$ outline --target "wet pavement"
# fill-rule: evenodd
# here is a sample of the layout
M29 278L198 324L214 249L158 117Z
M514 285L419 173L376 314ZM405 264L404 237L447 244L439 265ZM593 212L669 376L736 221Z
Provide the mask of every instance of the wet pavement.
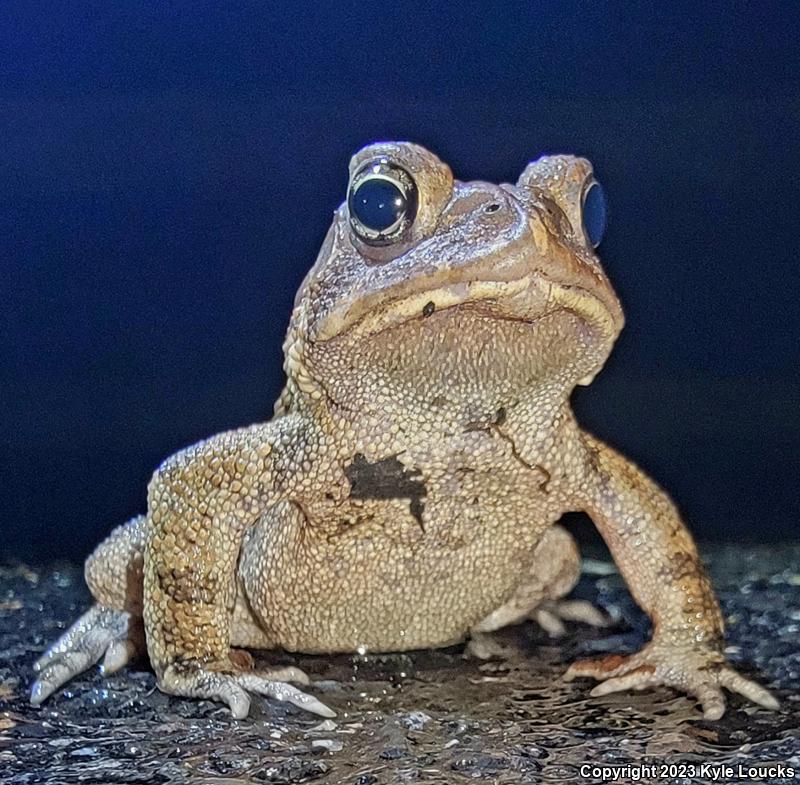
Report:
M334 720L322 721L291 706L256 698L248 720L231 720L226 709L212 703L171 698L157 691L152 672L131 668L104 680L94 668L35 710L26 701L34 659L88 605L89 597L78 568L37 571L19 565L0 568L0 784L33 785L40 783L128 783L230 785L309 782L378 785L386 783L552 783L612 781L581 767L648 763L658 768L638 782L684 783L713 782L713 773L699 768L703 764L729 764L735 772L717 782L796 782L800 777L747 778L747 769L765 761L800 767L800 546L750 548L726 547L704 549L728 622L728 656L745 675L757 678L779 694L783 708L773 714L732 696L726 716L719 722L702 722L694 701L663 689L589 699L590 682L565 683L560 679L567 663L578 657L636 650L648 633L648 624L607 562L592 560L575 594L595 602L615 620L611 628L599 631L570 623L567 636L555 642L530 622L506 631L499 637L514 650L509 660L484 663L463 659L463 647L392 655L316 657L265 653L256 659L264 664L295 663L312 676L311 691L338 712ZM614 782L634 782L633 775L622 773Z

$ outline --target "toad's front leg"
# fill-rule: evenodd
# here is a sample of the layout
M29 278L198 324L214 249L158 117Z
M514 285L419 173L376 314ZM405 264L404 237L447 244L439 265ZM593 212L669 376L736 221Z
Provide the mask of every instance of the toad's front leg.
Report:
M767 708L776 709L779 704L768 691L737 673L726 661L723 654L723 623L718 604L692 539L667 495L635 466L603 443L587 434L581 434L579 445L581 474L576 481L580 505L593 519L610 549L636 601L652 617L653 638L639 653L626 657L617 655L574 663L565 675L567 679L585 676L603 681L591 693L595 696L628 689L642 689L657 685L667 685L694 695L699 699L706 719L719 719L725 711L724 688L734 691Z
M314 698L285 683L288 674L258 673L247 669L230 647L232 610L235 597L235 569L244 533L267 509L281 499L280 488L298 463L287 457L287 452L296 441L296 424L287 416L271 423L224 433L181 452L166 461L155 474L148 489L148 524L145 544L143 607L148 653L162 690L175 695L215 699L227 703L235 717L246 717L250 707L249 691L284 700L326 717L335 713Z

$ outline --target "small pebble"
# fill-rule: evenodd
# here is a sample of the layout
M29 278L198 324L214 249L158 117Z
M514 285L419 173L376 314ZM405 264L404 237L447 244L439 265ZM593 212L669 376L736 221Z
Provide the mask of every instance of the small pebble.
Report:
M331 752L336 752L343 749L343 742L332 739L316 739L311 742L312 749L324 749Z
M428 723L432 718L424 712L420 711L414 711L400 717L400 720L403 725L410 730L415 731L419 731L423 729L426 723Z
M335 730L337 727L337 723L330 719L327 719L309 729L309 732L329 732Z

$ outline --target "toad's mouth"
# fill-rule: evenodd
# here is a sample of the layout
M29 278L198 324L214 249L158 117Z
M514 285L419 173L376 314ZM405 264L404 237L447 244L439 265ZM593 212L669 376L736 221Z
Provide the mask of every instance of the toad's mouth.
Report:
M345 308L335 309L319 324L314 341L327 341L346 334L355 337L369 337L414 320L423 320L435 313L464 308L479 312L485 318L533 323L558 311L570 311L608 337L614 337L621 327L621 315L594 293L578 285L559 283L549 280L538 271L514 280L468 280L449 283L399 295L391 289L365 297Z

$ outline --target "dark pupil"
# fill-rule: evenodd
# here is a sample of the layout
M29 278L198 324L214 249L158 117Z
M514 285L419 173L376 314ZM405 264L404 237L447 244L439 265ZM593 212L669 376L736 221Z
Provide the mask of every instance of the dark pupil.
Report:
M352 198L351 209L356 218L366 227L377 232L384 231L393 226L404 214L406 210L406 199L399 187L390 181L379 178L372 178L364 181L356 190Z
M583 207L583 220L585 231L592 246L597 247L601 241L605 232L607 216L606 202L603 190L599 183L593 183L586 194Z

